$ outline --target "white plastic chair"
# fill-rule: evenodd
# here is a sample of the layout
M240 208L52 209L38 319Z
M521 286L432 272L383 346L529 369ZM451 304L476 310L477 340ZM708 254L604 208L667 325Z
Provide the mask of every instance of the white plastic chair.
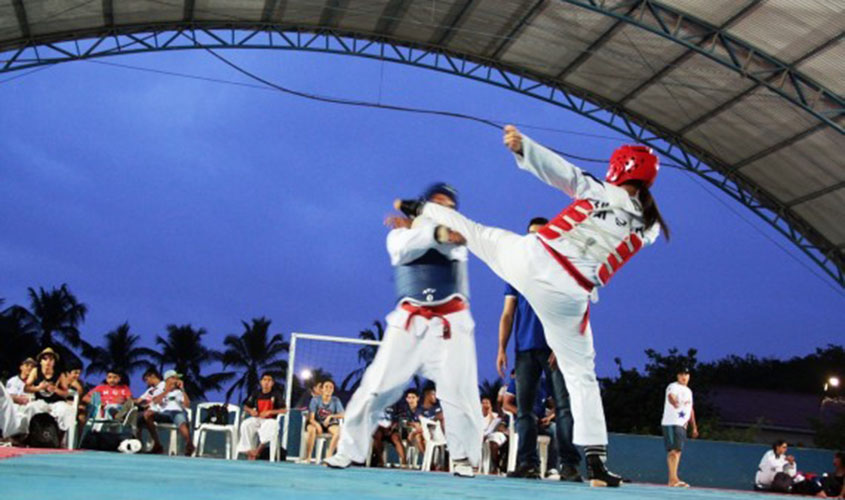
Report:
M158 429L169 431L169 438L168 455L173 456L178 455L178 427L172 423L160 423L156 422L154 425L158 431ZM188 408L186 410L189 430L191 428L192 416L192 409Z
M422 466L422 471L430 471L434 456L435 451L439 451L445 454L447 444L444 433L440 427L439 422L420 416L419 418L425 443L425 449ZM450 459L450 472L452 468Z
M321 464L325 447L331 440L333 434L326 432L325 433L317 434L313 451L316 463ZM309 461L311 457L306 457L305 455L307 448L307 428L309 411L304 411L301 413L302 417L302 432L300 442L300 448L299 457L300 461ZM337 422L342 426L343 422L343 418Z
M537 442L538 452L540 460L540 477L545 478L547 469L548 459L548 451L551 440L551 436L542 435L537 436Z
M516 468L517 456L519 441L519 437L515 428L515 423L516 419L514 414L508 411L502 411L507 415L509 420L508 427L508 449L507 472L513 472Z
M196 420L194 427L193 441L196 448L196 456L203 456L207 433L212 432L221 432L225 433L226 443L226 459L234 460L238 457L236 452L237 446L241 411L239 406L234 404L229 404L206 402L197 405ZM227 410L230 423L225 425L200 422L204 411L207 411L214 406L224 406Z
M285 411L285 413L282 413L276 416L277 427L276 428L276 435L271 439L270 446L270 462L280 461L282 444L280 441L279 429L282 429L284 419L288 418L289 412ZM284 444L286 448L287 443Z
M67 445L67 449L72 450L76 448L76 439L78 431L78 412L80 401L80 395L78 392L74 394L74 396L72 403L73 407L74 415L73 423L68 430L66 436Z

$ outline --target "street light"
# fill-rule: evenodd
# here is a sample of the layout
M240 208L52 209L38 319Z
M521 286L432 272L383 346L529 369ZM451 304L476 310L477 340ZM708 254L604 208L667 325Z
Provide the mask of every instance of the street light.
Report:
M837 389L838 388L840 384L840 379L836 376L830 376L824 386L825 393L829 390Z
M312 374L311 370L307 369L303 369L300 375L301 379L305 380L309 380L312 376Z

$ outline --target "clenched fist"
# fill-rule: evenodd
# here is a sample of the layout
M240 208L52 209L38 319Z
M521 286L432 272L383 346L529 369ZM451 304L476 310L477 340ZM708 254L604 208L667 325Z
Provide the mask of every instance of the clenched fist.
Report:
M504 128L504 135L503 142L510 151L516 154L523 154L523 140L522 135L516 127L512 125L506 125Z

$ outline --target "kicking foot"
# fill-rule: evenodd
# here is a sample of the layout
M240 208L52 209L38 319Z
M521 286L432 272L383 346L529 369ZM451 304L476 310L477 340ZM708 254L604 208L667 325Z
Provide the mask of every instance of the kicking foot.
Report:
M512 478L540 479L540 475L539 470L536 466L528 464L521 464L513 471L507 473L507 477Z
M469 478L475 477L475 473L468 459L457 459L453 461L453 473L455 476Z
M606 468L604 461L599 455L587 455L588 476L591 487L619 487L622 482L622 477L611 472Z
M398 199L394 201L394 208L407 216L412 219L416 217L421 213L424 206L424 202L419 200L404 200Z
M324 462L328 467L338 469L343 469L347 468L352 464L352 460L345 456L338 453L326 459Z

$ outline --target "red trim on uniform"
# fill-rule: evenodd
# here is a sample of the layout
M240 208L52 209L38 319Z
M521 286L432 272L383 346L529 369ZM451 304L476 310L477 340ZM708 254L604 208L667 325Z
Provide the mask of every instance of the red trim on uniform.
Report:
M417 305L407 302L401 304L402 309L411 312L406 321L405 329L408 329L412 320L417 315L429 320L435 317L440 318L443 323L443 338L448 340L451 336L451 326L445 315L450 314L464 310L468 307L465 301L456 297L451 300L443 304L432 306L427 306Z
M578 284L580 286L590 294L595 286L595 285L584 276L566 257L556 251L541 238L538 238L538 240L554 259L563 267Z
M617 246L616 251L622 259L620 263L614 254L610 255L606 264L602 264L599 269L598 276L602 284L607 284L611 277L642 248L643 242L639 236L635 233L631 233L630 240L633 246L633 250L630 249L627 243L628 239L624 240ZM611 269L608 269L608 263Z
M538 230L538 233L550 240L560 237L560 232L550 228L553 226L564 232L568 232L572 230L574 226L565 218L565 216L575 222L575 225L582 223L594 209L592 203L586 199L578 199L568 206L547 224ZM581 207L586 213L576 208Z
M556 251L544 241L540 238L537 239L549 253L586 292L591 293L595 285L591 282L564 256ZM587 308L582 318L579 328L581 334L584 335L586 332L586 328L589 322L590 306L588 301Z

